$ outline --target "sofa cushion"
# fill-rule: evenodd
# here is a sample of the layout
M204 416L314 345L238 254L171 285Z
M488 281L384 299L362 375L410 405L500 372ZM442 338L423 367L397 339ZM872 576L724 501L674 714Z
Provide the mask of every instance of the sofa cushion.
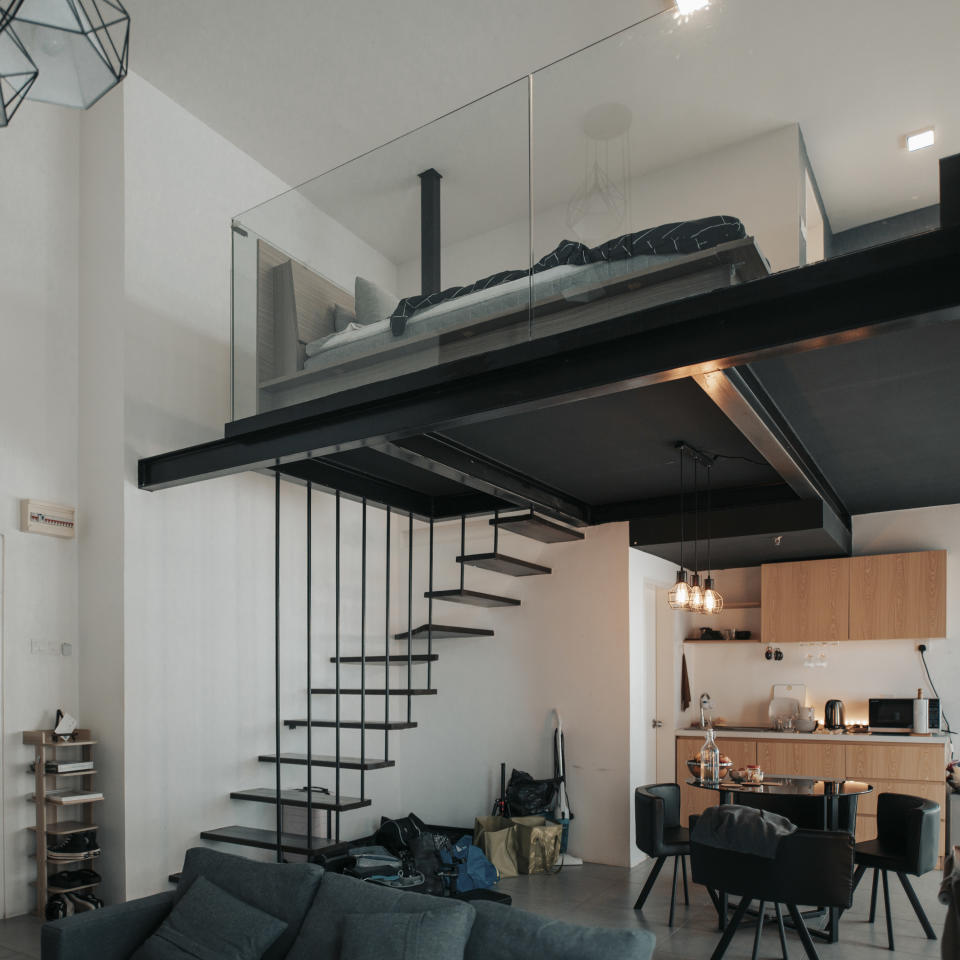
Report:
M470 927L460 922L459 915L441 910L429 910L424 912L410 913L350 914L343 918L340 960L462 960Z
M287 924L225 892L201 875L178 902L159 928L133 955L132 960L219 960L258 960L286 929Z
M618 930L570 924L490 902L478 901L475 905L476 916L463 960L539 960L544 957L553 960L583 960L587 958L602 958L606 960L647 960L653 953L655 937L645 930Z
M288 960L310 960L340 956L343 933L343 918L350 914L399 914L441 911L449 924L448 931L451 938L461 937L464 942L469 935L475 913L473 906L464 902L397 890L328 872L324 876L315 899L304 920L298 937L288 955Z
M285 922L288 926L281 936L264 954L264 960L280 960L285 957L296 938L304 918L317 892L323 872L321 867L311 864L286 864L257 861L204 848L191 848L186 854L181 880L178 886L178 897L185 895L198 877L202 876L233 896Z

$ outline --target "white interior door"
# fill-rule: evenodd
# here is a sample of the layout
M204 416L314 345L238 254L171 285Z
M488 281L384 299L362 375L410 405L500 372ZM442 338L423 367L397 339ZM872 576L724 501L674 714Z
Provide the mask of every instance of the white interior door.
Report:
M643 645L643 701L645 709L642 721L643 725L645 768L643 772L643 783L651 783L658 782L659 759L658 755L657 700L657 644L651 640L656 637L657 627L657 618L656 609L659 590L655 584L645 580L644 587L644 636L649 639Z
M677 629L675 614L667 604L667 588L658 588L652 605L651 614L655 621L656 644L655 649L656 664L655 668L656 686L656 782L676 782L675 757L675 730L679 693L676 666L676 648L675 637Z

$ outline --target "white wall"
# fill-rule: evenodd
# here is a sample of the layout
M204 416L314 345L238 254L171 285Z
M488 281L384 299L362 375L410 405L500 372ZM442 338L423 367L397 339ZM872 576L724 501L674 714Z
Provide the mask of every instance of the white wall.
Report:
M34 752L22 745L22 730L52 726L57 706L77 714L77 541L19 533L19 499L30 497L73 505L78 503L77 450L78 115L40 104L29 104L0 135L0 366L0 531L6 544L2 674L5 915L21 914L34 907L33 889L26 884L35 874L33 834L24 829L34 821L34 808L23 800L34 788L26 770ZM32 641L74 644L74 656L29 653ZM80 535L87 519L79 512Z
M629 621L630 643L629 665L630 687L629 693L630 747L629 782L631 791L637 786L656 781L658 736L650 724L664 705L658 704L656 683L657 659L656 623L658 614L656 588L671 587L676 571L671 563L638 550L629 549ZM635 847L635 822L631 815L629 840L630 864L634 865L646 857ZM634 799L630 795L631 810Z
M848 722L866 722L869 697L913 697L918 687L930 690L914 640L845 642L824 646L783 645L784 660L768 662L762 657L766 644L738 643L727 645L685 644L694 704L686 714L677 713L677 726L687 726L697 715L696 701L702 691L710 692L716 706L716 715L731 721L765 721L773 683L806 683L807 701L822 722L826 699L837 698L844 700ZM960 676L960 654L956 652L957 613L960 597L960 566L953 555L960 550L960 505L955 505L857 516L853 518L854 555L933 549L948 550L947 639L928 640L928 661L947 714L956 724L960 709L957 681ZM729 599L760 599L760 568L716 572L717 588ZM668 611L663 615L684 617L689 635L697 633L695 627L716 620L715 626L741 626L760 632L760 611L725 611L717 618L697 618ZM802 666L807 654L812 652L816 660L824 652L828 666L813 669Z
M792 124L766 134L634 178L630 184L632 222L618 227L612 223L607 236L678 220L721 214L736 216L743 221L748 235L755 236L773 271L794 267L800 264L800 226L802 174L798 125ZM523 268L528 265L530 238L528 219L524 217L477 237L444 246L442 253L442 285L465 283L507 268ZM578 239L566 222L567 204L535 206L533 238L534 259L540 259L566 237ZM419 258L399 265L397 282L401 292L419 289Z

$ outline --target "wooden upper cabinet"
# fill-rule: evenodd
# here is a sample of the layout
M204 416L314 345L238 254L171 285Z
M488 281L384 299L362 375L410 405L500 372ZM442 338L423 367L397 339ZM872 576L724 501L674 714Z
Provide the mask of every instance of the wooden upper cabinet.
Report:
M850 638L855 640L874 639L918 639L946 637L946 551L919 552L857 557L850 559Z
M846 640L849 634L850 578L847 558L768 564L762 565L761 601L762 613L761 642L771 644Z

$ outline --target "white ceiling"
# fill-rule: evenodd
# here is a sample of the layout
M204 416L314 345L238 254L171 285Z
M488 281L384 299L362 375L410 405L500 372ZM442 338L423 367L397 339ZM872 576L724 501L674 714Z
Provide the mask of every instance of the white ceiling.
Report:
M535 170L562 195L570 186L548 161L560 157L571 172L583 112L600 101L627 102L634 113L631 148L635 171L653 168L798 121L835 231L937 202L937 158L960 150L960 2L956 0L717 0L683 24L668 14L537 76L534 104L536 137ZM668 0L609 0L601 5L574 0L449 0L442 4L418 0L331 2L239 0L128 0L133 22L131 67L291 185L322 172L662 8ZM525 104L522 85L389 149L331 180L341 198L366 194L368 210L354 212L358 221L378 222L382 237L385 208L371 196L376 170L382 195L400 189L404 209L416 206L416 183L398 189L388 171L404 170L440 164L446 177L469 167L471 188L460 195L460 217L503 223L525 183ZM900 135L931 123L937 127L937 147L911 155L900 146ZM417 240L397 216L398 244ZM496 191L498 181L515 187Z

